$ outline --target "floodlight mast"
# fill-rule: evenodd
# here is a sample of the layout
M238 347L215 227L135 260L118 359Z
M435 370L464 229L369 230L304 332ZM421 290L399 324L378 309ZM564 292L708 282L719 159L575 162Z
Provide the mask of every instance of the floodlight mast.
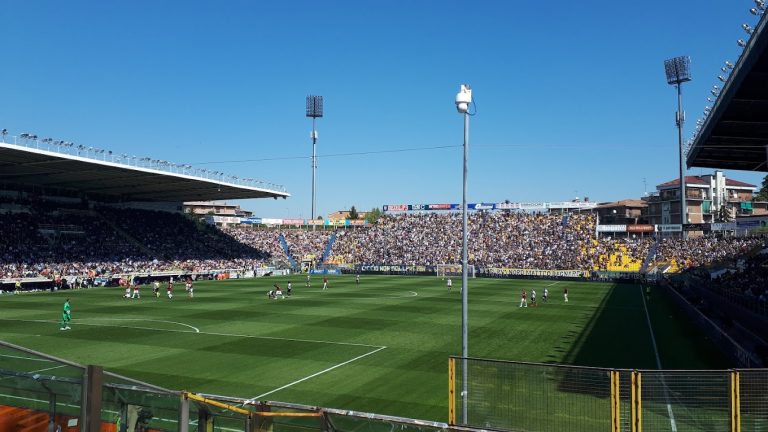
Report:
M318 135L316 129L316 119L323 117L323 97L310 95L306 99L306 117L312 117L312 130L311 134L312 142L312 157L311 161L312 169L312 191L311 214L311 222L313 231L315 230L316 224L315 218L316 204L316 171L317 167L316 144Z
M687 82L691 80L690 71L690 57L686 56L675 57L664 62L667 81L669 85L675 85L677 90L678 102L678 109L676 113L676 125L678 129L679 159L680 202L680 224L687 224L686 189L684 172L685 170L684 164L683 133L683 126L685 119L685 115L682 109L682 83ZM686 238L686 231L683 229L681 233L682 237Z
M461 288L462 302L462 385L461 393L462 409L462 416L461 420L462 424L467 424L468 418L467 370L468 346L468 226L467 203L468 152L469 138L469 107L472 102L472 91L469 85L462 84L455 100L457 111L464 116L463 172L462 220L462 284Z

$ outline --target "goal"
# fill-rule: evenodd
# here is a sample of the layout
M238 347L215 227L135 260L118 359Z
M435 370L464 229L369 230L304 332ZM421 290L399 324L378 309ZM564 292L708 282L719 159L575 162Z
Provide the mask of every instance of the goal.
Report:
M446 276L455 277L462 277L462 264L438 264L436 268L436 276L438 277L445 278ZM473 278L475 277L475 268L473 264L468 264L467 267L468 277Z

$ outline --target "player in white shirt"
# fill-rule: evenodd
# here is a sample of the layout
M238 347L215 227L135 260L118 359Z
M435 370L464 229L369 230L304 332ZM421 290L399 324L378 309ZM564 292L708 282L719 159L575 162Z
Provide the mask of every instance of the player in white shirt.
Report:
M447 280L447 287L448 291L451 291L452 287L452 280L453 279L449 278Z
M543 293L543 301L546 303L548 300L548 290L545 286Z
M532 306L536 306L536 293L535 288L531 290L531 300Z

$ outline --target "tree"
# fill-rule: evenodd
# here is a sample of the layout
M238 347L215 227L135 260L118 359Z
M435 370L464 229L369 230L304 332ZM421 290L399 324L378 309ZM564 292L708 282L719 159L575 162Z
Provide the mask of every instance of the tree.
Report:
M732 219L731 213L727 207L728 206L722 205L717 213L716 217L716 221L725 223L726 222L731 222L733 218Z
M359 215L354 205L353 205L350 210L349 213L349 219L352 220L357 220L359 217Z
M763 180L761 189L758 192L753 198L753 201L768 201L768 175L766 175Z
M381 210L377 207L374 207L367 213L365 219L369 224L373 224L376 223L379 218L383 215Z

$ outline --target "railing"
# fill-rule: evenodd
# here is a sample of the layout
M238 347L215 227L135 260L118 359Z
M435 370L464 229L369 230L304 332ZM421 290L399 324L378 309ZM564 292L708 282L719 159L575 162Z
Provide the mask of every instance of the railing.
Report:
M109 431L168 431L285 432L399 431L404 432L482 432L474 428L452 426L447 423L272 401L258 401L214 395L205 395L166 389L107 372L98 367L80 365L0 341L0 431L51 431L74 432Z
M705 371L661 370L627 370L529 363L450 357L449 362L449 421L453 424L491 429L538 431L592 431L631 432L654 431L760 431L768 429L768 369L750 369Z

